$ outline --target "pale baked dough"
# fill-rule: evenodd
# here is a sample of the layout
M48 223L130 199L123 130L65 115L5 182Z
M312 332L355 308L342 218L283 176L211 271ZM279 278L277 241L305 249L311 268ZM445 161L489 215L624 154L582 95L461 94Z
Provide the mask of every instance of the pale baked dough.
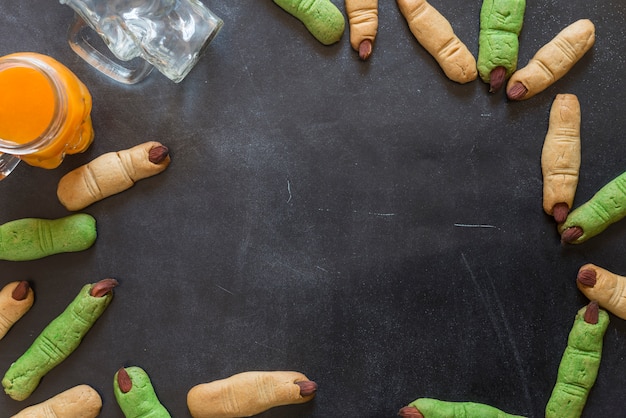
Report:
M88 385L80 385L71 388L41 403L26 408L10 418L94 418L99 415L102 405L102 401L98 392Z

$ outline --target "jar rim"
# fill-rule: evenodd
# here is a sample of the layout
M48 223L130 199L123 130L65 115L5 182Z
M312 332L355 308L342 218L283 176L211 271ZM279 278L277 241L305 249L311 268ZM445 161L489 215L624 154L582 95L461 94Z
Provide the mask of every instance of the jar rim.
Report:
M55 101L50 123L40 135L30 141L23 143L17 143L0 137L0 151L10 154L20 155L35 152L43 148L55 138L63 125L67 108L67 97L62 82L55 69L43 60L37 57L37 53L28 53L28 55L21 55L18 53L0 57L0 72L13 68L29 68L37 71L46 78L52 90Z

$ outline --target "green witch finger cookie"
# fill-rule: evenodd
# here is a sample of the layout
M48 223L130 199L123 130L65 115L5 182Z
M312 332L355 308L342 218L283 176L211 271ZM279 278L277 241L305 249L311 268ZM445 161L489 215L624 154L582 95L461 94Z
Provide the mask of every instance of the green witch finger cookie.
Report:
M338 42L342 36L345 30L345 20L341 11L329 0L274 0L274 3L302 22L310 33L320 42L325 45L329 45Z
M116 279L105 279L93 284L88 284L83 287L80 292L62 313L48 324L23 355L12 364L2 379L2 385L6 393L14 400L23 400L29 397L39 384L40 380L51 370L67 358L80 344L83 338L108 306L112 298L112 290L117 284Z
M490 84L490 93L498 90L517 68L519 45L518 38L522 28L526 4L526 0L484 0L480 11L479 49L477 63L477 68L480 76L483 81Z
M567 346L563 354L558 370L556 383L546 407L545 418L580 418L590 391L596 380L602 355L603 338L609 323L609 316L607 312L599 308L597 302L593 301L578 311L568 338Z
M398 415L403 418L452 418L456 417L473 418L524 418L524 417L509 414L489 405L471 402L459 402L445 401L429 398L419 398L400 410Z
M120 407L126 418L172 418L167 409L160 402L157 396L147 373L142 368L135 366L120 369L115 373L113 385L115 397Z
M96 221L92 216L84 213L79 213L56 219L23 218L8 222L0 226L0 260L21 261L33 260L56 254L67 252L73 252L85 250L92 246L96 239Z
M562 242L566 243L579 244L599 234L612 224L626 217L626 171L609 182L598 191L592 198L582 205L570 212L565 221L558 228L561 235Z

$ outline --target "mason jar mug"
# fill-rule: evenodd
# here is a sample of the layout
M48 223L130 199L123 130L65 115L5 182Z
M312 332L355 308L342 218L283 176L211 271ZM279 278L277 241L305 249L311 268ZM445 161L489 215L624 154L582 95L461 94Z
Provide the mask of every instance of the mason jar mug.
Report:
M0 57L0 180L4 178L22 161L32 166L50 169L58 167L66 154L73 154L85 151L92 143L94 136L91 119L92 98L86 86L65 66L53 58L39 53L21 52Z

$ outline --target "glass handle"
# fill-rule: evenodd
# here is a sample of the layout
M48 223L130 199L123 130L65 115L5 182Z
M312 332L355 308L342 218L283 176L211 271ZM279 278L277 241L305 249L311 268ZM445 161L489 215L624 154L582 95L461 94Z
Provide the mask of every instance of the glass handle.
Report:
M134 84L142 80L149 75L153 68L151 64L144 60L139 58L133 60L132 64L136 64L133 69L130 61L121 63L105 55L90 42L90 37L87 31L96 32L77 14L75 14L75 19L68 32L68 42L72 50L92 66L104 74L117 81L126 84Z
M21 161L18 157L4 153L0 153L0 181L5 179L15 168L19 163Z

